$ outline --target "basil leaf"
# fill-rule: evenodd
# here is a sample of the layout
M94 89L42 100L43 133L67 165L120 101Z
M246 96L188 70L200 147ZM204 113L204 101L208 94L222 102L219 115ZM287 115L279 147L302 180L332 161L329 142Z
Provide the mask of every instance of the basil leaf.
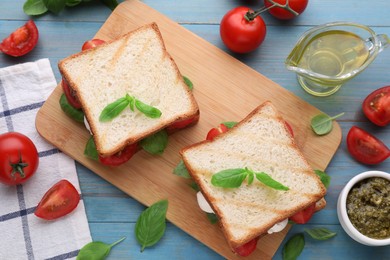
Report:
M78 122L84 122L84 114L82 110L77 109L70 105L65 95L66 94L62 94L59 101L61 109L62 109L65 114L74 120Z
M168 200L162 200L154 204L144 211L141 214L136 223L135 228L136 239L141 246L141 252L147 247L153 246L155 244L161 239L164 234L166 227L166 221L165 221L168 205Z
M55 14L57 14L64 9L66 0L43 0L44 3L48 10L54 13Z
M295 260L301 253L304 247L305 243L305 241L303 233L298 233L290 238L286 243L283 248L282 254L283 258L283 260Z
M149 153L154 155L163 153L168 144L168 135L166 131L162 130L152 135L147 137L140 141L140 145L143 149Z
M229 169L221 171L217 173L212 176L211 182L214 186L226 188L235 188L240 187L243 181L244 181L248 174L246 170L241 168L237 168L239 169Z
M231 121L229 122L225 122L221 123L223 124L229 129L230 129L236 125L237 123L238 122Z
M116 117L126 108L129 103L129 101L126 97L122 97L112 103L111 103L105 107L99 117L99 121L104 122L110 121L111 120Z
M113 246L114 246L123 241L126 237L124 237L119 240L115 242L112 244L106 244L102 242L99 241L95 242L91 242L82 247L77 256L76 260L82 260L101 259L105 259L109 254Z
M252 184L254 179L254 174L255 176L254 172L250 171L248 173L248 181L247 179L248 185Z
M341 113L333 117L331 117L325 114L320 114L312 118L311 123L312 130L318 135L325 135L331 132L333 125L332 121L337 118L342 116L345 113Z
M193 84L189 78L185 76L183 76L183 79L185 83L191 91L192 89L193 91Z
M208 219L211 223L212 224L216 224L218 222L218 218L217 218L216 214L212 213L206 213Z
M24 3L23 7L23 11L28 15L40 15L46 13L48 10L43 0L28 0Z
M153 118L157 118L161 117L161 111L158 109L152 106L150 106L146 104L141 101L136 99L135 102L135 106L137 109L148 117Z
M114 10L118 5L118 4L117 0L102 0L103 3L112 10Z
M331 177L327 174L324 172L320 170L314 170L316 174L320 177L321 182L323 183L326 188L328 188L330 184Z
M66 1L65 5L71 7L75 6L81 3L82 2L84 1L82 0L66 0Z
M91 136L88 141L87 143L84 151L84 155L91 159L98 161L98 154L94 140L92 136Z
M261 173L255 173L257 179L264 184L268 186L277 190L282 190L286 191L290 189L289 188L280 183L272 178L272 177L267 174L263 172L259 172Z
M200 189L198 185L196 184L198 183L192 182L193 183L189 184L190 187L197 192L201 190Z
M191 177L191 176L188 171L187 167L185 165L183 160L180 160L179 164L174 168L173 173L178 176L185 177L183 178L190 179Z
M320 240L326 240L331 238L337 235L337 233L331 231L325 228L315 228L311 229L304 229L304 231L308 233L313 239Z

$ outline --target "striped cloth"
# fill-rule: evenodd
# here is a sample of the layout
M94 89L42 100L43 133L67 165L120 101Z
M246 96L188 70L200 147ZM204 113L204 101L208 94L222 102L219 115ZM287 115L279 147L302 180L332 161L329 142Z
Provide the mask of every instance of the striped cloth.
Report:
M77 208L70 214L54 221L47 221L40 219L33 214L36 206L46 191L61 179L67 179L80 191L75 165L73 160L46 142L37 132L35 128L35 121L36 113L57 85L48 59L42 59L35 62L30 62L0 69L0 134L12 131L20 132L29 137L35 144L39 153L39 166L34 176L23 185L11 186L0 184L0 260L38 259L74 259L82 246L91 241L91 237L85 212L83 200L81 200Z

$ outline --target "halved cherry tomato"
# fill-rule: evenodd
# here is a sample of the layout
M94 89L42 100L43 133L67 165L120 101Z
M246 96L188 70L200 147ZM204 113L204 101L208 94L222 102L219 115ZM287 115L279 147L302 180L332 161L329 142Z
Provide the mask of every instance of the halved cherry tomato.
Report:
M308 207L292 216L289 218L292 222L293 221L298 224L304 224L308 222L314 213L315 211L316 203L313 203Z
M372 92L372 93L367 96L363 103L362 108L363 106L363 111L366 116L370 121L379 126L387 126L390 122L390 86L386 86Z
M285 124L288 130L292 137L294 137L294 133L291 125L286 121L285 120Z
M287 8L277 7L273 7L268 10L270 14L279 19L286 20L295 18L297 15L292 12L286 7ZM298 15L302 13L306 8L308 3L308 0L289 0L288 3L289 8L290 8L295 11ZM276 4L286 5L287 0L273 0ZM270 1L266 0L264 0L264 3L265 7L270 7L273 5Z
M211 141L217 136L228 131L228 129L224 124L220 124L218 127L214 128L211 129L208 133L206 139L207 140Z
M174 122L174 123L167 127L166 129L168 133L172 133L176 131L177 130L185 128L193 124L196 124L199 120L200 115L197 115L191 118L179 121Z
M36 171L38 167L39 162L39 158L38 153L36 147L30 138L20 133L14 132L9 132L0 135L0 182L9 185L15 185L23 183L33 176Z
M233 9L226 13L221 21L220 28L220 35L222 40L227 47L231 50L238 53L246 53L250 52L254 50L264 41L266 34L266 26L261 16L257 15L254 17L249 18L248 13L255 13L250 8L241 6Z
M390 155L390 151L383 142L378 139L374 136L365 131L360 128L353 126L350 130L347 136L347 147L351 155L358 161L365 164L377 164L382 162L387 159Z
M36 45L38 41L39 35L38 30L33 20L29 20L25 25L19 28L12 33L0 43L0 51L6 54L11 56L18 57L26 54L32 50Z
M73 185L69 181L65 180L61 180L53 186L46 192L41 200L38 205L34 213L37 217L48 220L53 220L59 218L68 214L74 210L77 206L80 200L80 196L79 193Z
M99 159L100 163L101 163L108 166L118 166L126 162L137 152L139 148L137 143L126 146L122 151L121 151L111 156L105 157L103 157L99 155Z
M256 249L257 245L258 238L256 238L239 247L234 249L234 250L238 255L243 256L243 257L248 256Z
M81 109L81 104L77 98L75 94L71 89L67 83L64 79L62 79L61 84L65 95L67 99L69 104L75 108L77 109Z
M97 46L105 43L105 41L100 39L91 39L93 40L89 40L84 43L82 47L82 51L89 49L95 48Z

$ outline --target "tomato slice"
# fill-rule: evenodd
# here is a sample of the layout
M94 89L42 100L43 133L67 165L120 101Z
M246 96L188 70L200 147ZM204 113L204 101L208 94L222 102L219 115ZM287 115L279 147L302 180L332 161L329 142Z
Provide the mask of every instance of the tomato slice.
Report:
M313 203L308 207L292 216L289 218L292 222L293 221L298 224L304 224L308 222L311 218L315 211L316 203Z
M228 131L228 127L226 125L222 124L221 123L218 127L214 128L211 129L208 133L206 137L206 140L212 141L215 137L219 135Z
M103 157L99 155L99 159L100 163L101 163L108 166L118 166L128 161L138 150L138 143L137 143L126 146L122 151L121 151L111 156L105 157Z
M390 156L390 151L383 142L378 139L374 136L365 131L360 128L353 126L350 130L347 136L347 147L351 155L358 161L365 164L378 164L382 162Z
M82 47L82 51L89 49L95 48L97 46L105 43L105 41L100 39L91 39L93 40L89 40L84 43Z
M386 86L381 88L374 91L366 97L362 105L363 111L366 116L370 121L379 126L387 126L390 122L390 86Z
M81 109L81 104L77 98L73 90L71 89L66 81L67 80L62 79L61 84L65 95L67 99L69 104L75 108L77 109Z
M285 124L291 136L294 137L294 133L291 125L286 121L285 120Z
M255 238L243 245L234 249L234 250L238 255L243 256L243 257L248 256L256 249L257 245L258 238Z
M191 118L178 121L175 122L166 128L166 129L168 133L172 133L176 131L177 130L185 128L191 125L196 124L199 120L200 115L197 115Z
M17 29L6 38L0 43L0 51L6 54L11 56L18 57L26 54L32 50L36 45L38 41L39 35L36 25L33 20L29 20L25 25Z
M67 180L63 179L50 188L44 195L37 207L34 213L37 217L48 220L53 220L59 218L68 214L74 210L77 206L80 200L80 196L79 193L73 185Z

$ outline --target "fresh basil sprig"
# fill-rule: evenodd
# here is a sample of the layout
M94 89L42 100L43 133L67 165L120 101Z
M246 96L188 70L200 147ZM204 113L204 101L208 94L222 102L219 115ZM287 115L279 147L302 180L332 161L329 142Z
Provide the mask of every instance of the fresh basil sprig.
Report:
M290 238L286 243L283 248L282 253L283 260L295 260L301 253L302 252L305 245L305 239L303 233L298 233Z
M321 181L327 189L329 187L331 178L329 175L324 172L320 170L315 170L315 173L319 176Z
M183 177L187 179L190 179L191 177L188 170L185 165L183 160L180 160L180 161L176 167L174 168L173 172L175 175Z
M155 244L161 239L165 232L166 226L166 215L168 207L168 200L162 200L152 205L144 211L142 212L137 221L135 226L135 230L136 238L138 242L141 246L141 252L147 247L153 246Z
M92 136L91 136L87 142L87 143L84 150L84 155L91 159L96 160L97 162L98 158L98 153L96 147L96 145Z
M225 122L221 123L223 124L229 129L230 129L236 125L238 123L233 121L227 121L229 122Z
M126 94L125 97L120 98L106 106L101 113L99 117L99 121L104 122L110 121L119 115L125 108L129 106L130 110L135 111L134 106L142 113L148 117L153 118L159 118L162 114L160 110L152 106L146 104L132 96Z
M113 247L124 240L127 237L124 237L119 240L111 244L107 244L99 241L93 242L91 242L82 247L77 256L76 260L80 260L101 259L105 259L109 254L112 248Z
M73 7L78 5L84 2L89 2L93 0L26 0L26 1L23 6L23 11L28 15L41 15L50 11L51 12L55 14L57 14L61 12L65 7ZM101 0L104 4L112 10L118 5L118 1L116 0Z
M189 78L185 76L183 76L184 83L185 83L190 90L193 90L193 84Z
M344 113L341 113L337 115L332 117L331 117L326 114L321 114L314 116L311 120L311 126L313 131L318 135L325 135L331 132L331 131L333 127L332 121L344 115Z
M161 154L163 153L168 144L168 135L166 131L162 130L158 132L145 138L140 141L140 145L143 149L149 153L154 155Z
M254 177L265 185L274 189L279 190L287 191L289 188L275 180L269 175L263 172L255 172L247 168L237 168L235 169L229 169L218 172L213 175L211 181L212 185L217 187L230 188L236 188L240 187L245 179L248 178L248 185L252 184Z
M325 228L314 228L310 229L304 229L305 232L310 235L313 239L320 240L326 240L331 238L337 235L337 233L331 231Z

